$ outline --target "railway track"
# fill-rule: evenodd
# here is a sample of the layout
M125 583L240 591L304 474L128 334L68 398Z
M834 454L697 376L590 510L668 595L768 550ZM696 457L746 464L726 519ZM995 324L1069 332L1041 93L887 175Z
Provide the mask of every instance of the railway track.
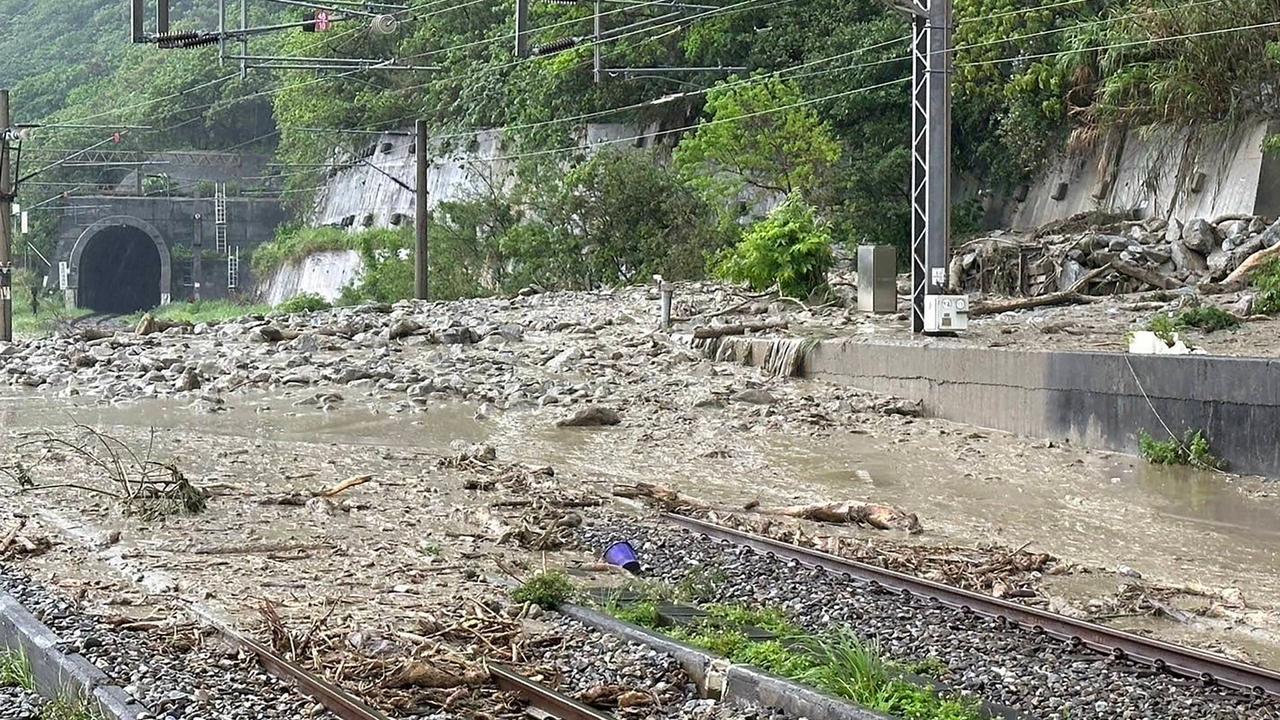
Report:
M1280 697L1280 673L1195 649L1180 646L912 576L678 514L663 514L664 519L682 528L715 539L750 548L767 555L796 561L910 596L917 596L965 612L972 612L1001 622L1019 625L1081 647L1129 660L1210 685L1217 684L1261 695Z
M296 687L299 691L313 699L340 720L392 720L388 716L371 707L355 696L330 682L281 656L268 647L246 636L224 623L202 608L192 605L191 610L226 638L228 642L254 655L265 670L274 676ZM529 713L535 717L562 720L614 720L612 715L599 711L501 665L491 663L488 667L491 680L498 689L518 696L527 703Z

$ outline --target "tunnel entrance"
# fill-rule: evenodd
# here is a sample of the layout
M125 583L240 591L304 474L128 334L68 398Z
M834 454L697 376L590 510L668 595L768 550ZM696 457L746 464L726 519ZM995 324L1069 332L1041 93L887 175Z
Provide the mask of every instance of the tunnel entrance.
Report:
M77 306L101 312L126 314L155 307L161 304L162 259L156 244L146 231L126 224L102 228L89 238L80 257Z

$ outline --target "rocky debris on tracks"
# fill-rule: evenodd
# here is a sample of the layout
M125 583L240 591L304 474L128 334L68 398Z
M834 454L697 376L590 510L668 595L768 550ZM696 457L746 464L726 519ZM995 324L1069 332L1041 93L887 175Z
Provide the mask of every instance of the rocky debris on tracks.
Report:
M151 711L151 717L172 720L200 720L210 718L257 718L263 720L290 720L332 717L315 703L263 671L254 659L202 635L195 627L174 625L165 632L150 633L122 630L86 614L70 602L26 578L0 565L0 591L10 593L61 639L65 651L79 653L105 672L113 682Z
M817 632L846 627L879 644L886 656L901 661L939 660L948 668L941 680L950 687L1023 712L1032 717L1054 720L1114 720L1118 718L1161 718L1171 720L1275 720L1280 717L1280 704L1275 700L1162 673L1106 655L1084 651L1045 635L979 616L819 570L765 556L754 551L661 526L650 526L616 518L581 528L576 535L586 547L601 547L623 538L636 546L648 577L674 586L697 579L705 601L777 607L806 630Z
M1088 295L1122 294L1151 289L1167 290L1219 283L1254 254L1280 244L1280 223L1254 216L1226 216L1213 219L1195 218L1185 223L1155 219L1137 221L1093 214L1050 225L1026 236L1000 230L958 246L950 263L950 285L969 291L1014 296L1040 296L1074 289Z
M726 400L726 424L747 428L777 418L793 418L806 425L839 423L869 408L870 394L836 388L815 399L760 369L705 357L692 338L693 319L671 332L657 330L658 303L651 287L439 302L406 301L390 305L350 307L273 318L249 317L219 324L177 325L143 336L129 331L92 337L74 332L5 346L0 357L0 383L113 400L166 397L188 400L198 412L223 410L227 394L249 390L270 391L292 386L347 386L386 401L393 412L418 412L449 399L476 403L485 419L507 409L556 407L563 418L590 406L646 410L629 414L640 424L651 422L652 410L710 409ZM681 284L682 301L705 318L762 328L745 332L771 334L784 324L780 318L813 319L831 310L757 299L745 307L731 289L712 283ZM587 409L581 417L612 425L608 412ZM759 312L763 320L740 319Z
M39 720L43 709L47 703L44 699L32 692L20 687L0 687L0 720Z

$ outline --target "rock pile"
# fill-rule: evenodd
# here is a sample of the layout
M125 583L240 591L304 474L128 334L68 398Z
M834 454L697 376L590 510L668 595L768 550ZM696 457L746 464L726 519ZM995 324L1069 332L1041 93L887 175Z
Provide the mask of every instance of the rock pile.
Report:
M872 413L879 398L844 388L813 398L754 368L715 362L694 346L690 333L658 330L658 297L652 287L429 303L410 301L387 305L340 308L306 315L246 318L216 325L176 326L141 336L134 330L79 332L0 347L0 383L62 394L120 400L154 397L173 398L205 411L219 411L231 393L315 386L327 388L315 401L327 406L342 402L346 387L355 395L376 395L397 411L418 411L441 401L462 400L478 405L481 418L505 409L550 407L565 426L613 426L636 414L628 411L642 405L692 407L711 396L730 414L749 414L757 418L841 416L860 408ZM739 299L716 285L682 285L682 300L711 314ZM794 317L809 310L787 310ZM765 309L772 317L784 311Z
M1187 221L1154 219L1132 221L1090 216L1048 226L1024 237L999 230L958 247L950 264L951 284L966 291L1031 296L1073 289L1093 295L1136 292L1153 288L1167 290L1222 281L1252 255L1280 244L1280 223L1253 216L1228 216L1211 219L1198 218Z

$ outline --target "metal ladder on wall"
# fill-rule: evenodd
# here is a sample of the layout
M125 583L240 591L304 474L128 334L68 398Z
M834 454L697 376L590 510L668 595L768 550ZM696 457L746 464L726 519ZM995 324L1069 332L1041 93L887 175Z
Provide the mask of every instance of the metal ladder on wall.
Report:
M238 289L238 280L240 272L240 246L235 246L234 250L228 252L227 261L227 289L230 291Z
M216 183L215 188L215 251L220 254L228 252L227 216L226 195L226 188L225 183Z

